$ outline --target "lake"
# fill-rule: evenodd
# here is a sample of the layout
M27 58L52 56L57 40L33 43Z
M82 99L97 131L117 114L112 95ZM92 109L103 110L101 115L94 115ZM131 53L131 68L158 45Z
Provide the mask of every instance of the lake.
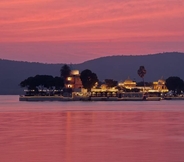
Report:
M93 102L89 101L83 102L79 101L69 102L19 102L18 96L0 96L0 161L5 162L184 162L184 101L138 101L132 102L126 101L106 102Z

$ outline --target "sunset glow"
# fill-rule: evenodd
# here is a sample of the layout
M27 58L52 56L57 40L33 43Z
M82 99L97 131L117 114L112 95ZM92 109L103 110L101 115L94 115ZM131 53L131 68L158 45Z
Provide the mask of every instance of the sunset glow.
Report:
M91 59L108 55L127 55L146 54L170 51L184 52L184 0L138 0L95 0L91 1L81 0L76 1L72 0L69 1L65 0L0 0L0 58L5 59L42 62L55 63L79 63Z

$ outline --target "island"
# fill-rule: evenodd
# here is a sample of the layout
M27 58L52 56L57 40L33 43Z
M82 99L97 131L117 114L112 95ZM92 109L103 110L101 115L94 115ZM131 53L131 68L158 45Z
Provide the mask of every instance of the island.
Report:
M164 99L169 100L177 100L175 99L183 100L183 89L184 85L183 81L178 77L170 77L165 80L162 76L158 81L150 82L144 82L144 76L146 73L144 66L140 66L137 72L142 79L142 81L137 83L128 77L123 81L116 81L112 79L106 79L103 81L99 81L97 75L88 69L85 70L80 73L79 70L73 70L67 65L63 65L60 71L61 75L60 77L55 77L47 75L37 75L34 77L30 77L21 82L20 86L25 88L25 95L20 95L19 100L22 101L159 101Z

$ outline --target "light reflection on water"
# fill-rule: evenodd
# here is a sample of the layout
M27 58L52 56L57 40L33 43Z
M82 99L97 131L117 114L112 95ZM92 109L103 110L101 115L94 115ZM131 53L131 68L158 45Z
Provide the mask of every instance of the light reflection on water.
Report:
M184 110L183 101L137 102L19 102L17 96L0 96L0 161L5 162L72 162L120 162L124 161L133 162L175 162L184 161Z

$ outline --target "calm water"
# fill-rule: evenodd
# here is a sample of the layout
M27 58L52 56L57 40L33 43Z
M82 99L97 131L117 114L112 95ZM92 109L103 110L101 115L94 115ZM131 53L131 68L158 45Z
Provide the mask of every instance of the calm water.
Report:
M18 96L0 96L0 162L184 162L184 101L171 101L149 102L18 102Z

